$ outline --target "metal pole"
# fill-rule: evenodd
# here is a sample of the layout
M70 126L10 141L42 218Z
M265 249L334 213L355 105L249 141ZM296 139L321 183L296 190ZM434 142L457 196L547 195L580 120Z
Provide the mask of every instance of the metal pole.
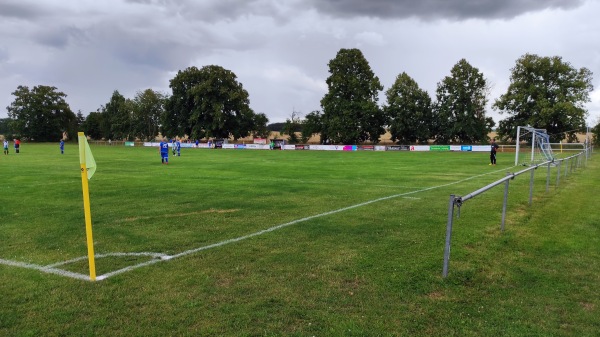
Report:
M506 180L505 184L504 197L502 212L501 230L502 232L504 231L505 223L506 212L507 204L508 193L509 187L509 181L511 180ZM511 173L509 172L507 172L507 176L511 175Z
M448 210L447 227L445 245L444 253L443 274L443 278L446 278L448 274L448 269L449 265L450 253L451 239L453 222L454 212L455 195L451 194L450 196Z
M531 131L532 133L531 155L531 163L533 163L535 158L535 143L536 139L535 135L535 131Z
M562 165L562 161L559 161L557 167L556 183L556 187L557 189L559 185L560 175L560 170Z
M547 166L547 170L546 185L546 192L550 191L549 190L549 188L550 174L551 174L550 169L551 171L550 165L551 167L551 162L548 162Z
M531 169L530 184L529 201L529 205L533 204L532 203L533 190L534 180L534 175L535 169L533 169L532 171Z

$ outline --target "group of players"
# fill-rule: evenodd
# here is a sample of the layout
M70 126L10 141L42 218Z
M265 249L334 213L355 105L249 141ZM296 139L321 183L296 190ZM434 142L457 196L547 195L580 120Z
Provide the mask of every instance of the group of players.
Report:
M4 139L3 144L3 153L6 155L10 154L9 153L9 141L6 139ZM20 141L19 139L15 139L13 140L14 144L15 153L19 153L20 151Z
M161 160L162 164L167 164L168 166L169 152L169 143L166 138L163 138L159 145L159 151L161 156ZM181 144L179 140L175 139L174 139L170 141L172 145L171 144L172 151L174 156L180 156Z

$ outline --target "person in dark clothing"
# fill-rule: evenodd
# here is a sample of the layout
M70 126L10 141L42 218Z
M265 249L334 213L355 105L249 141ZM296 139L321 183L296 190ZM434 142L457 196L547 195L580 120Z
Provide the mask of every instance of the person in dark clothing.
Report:
M496 156L497 150L499 147L497 143L496 144L495 139L492 139L491 145L490 160L491 161L489 165L496 165Z

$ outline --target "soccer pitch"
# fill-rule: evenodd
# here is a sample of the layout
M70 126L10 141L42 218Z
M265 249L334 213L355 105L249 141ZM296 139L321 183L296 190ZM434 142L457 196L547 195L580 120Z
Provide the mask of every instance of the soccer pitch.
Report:
M498 166L488 166L488 153L454 153L271 151L182 149L182 157L170 157L170 165L161 165L157 148L92 146L98 169L89 183L98 282L88 282L88 266L77 146L69 143L63 156L55 144L24 144L21 153L0 158L2 176L0 214L0 267L1 295L17 310L1 309L0 334L65 334L157 335L319 335L422 334L461 331L475 334L489 331L504 332L498 324L509 313L496 311L485 325L474 307L462 308L459 300L461 288L485 282L502 283L512 279L514 255L495 260L499 251L511 251L518 228L526 235L534 235L518 224L537 213L527 205L529 178L512 181L506 234L499 231L503 189L493 189L464 206L454 234L450 281L440 279L449 194L466 194L504 176L513 167L513 154L498 153ZM537 174L536 200L545 206L561 191L544 192L545 174ZM563 330L531 325L538 317L529 317L512 332L540 333ZM35 312L22 297L34 297L49 323L27 320ZM457 309L470 313L457 321L452 311ZM507 308L521 307L507 298ZM596 300L588 314L597 313ZM476 323L461 327L459 321ZM579 177L578 172L561 184ZM467 289L465 296L477 290Z

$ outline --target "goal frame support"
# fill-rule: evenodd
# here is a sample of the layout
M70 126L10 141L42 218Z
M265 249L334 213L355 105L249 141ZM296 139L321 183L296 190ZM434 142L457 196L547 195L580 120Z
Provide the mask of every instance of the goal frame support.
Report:
M535 157L535 151L537 146L536 139L536 132L542 132L545 134L547 133L545 129L538 129L533 127L525 126L518 126L517 129L516 147L515 160L515 166L518 166L519 164L520 148L522 129L527 132L531 133L531 156L530 161L534 163Z

